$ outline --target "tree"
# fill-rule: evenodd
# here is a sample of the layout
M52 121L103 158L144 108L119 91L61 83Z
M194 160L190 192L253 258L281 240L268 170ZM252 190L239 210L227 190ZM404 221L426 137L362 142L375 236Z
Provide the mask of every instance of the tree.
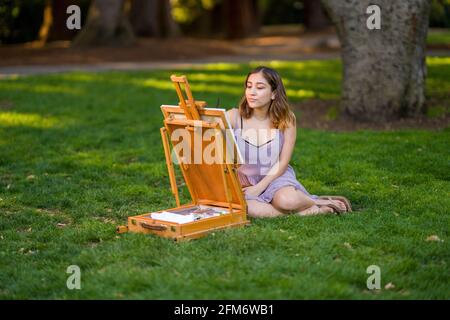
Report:
M260 27L260 15L259 8L257 0L223 0L227 26L227 34L228 38L233 39L242 38L254 34L258 32Z
M330 22L324 11L323 7L320 1L314 0L304 0L304 22L306 29L314 31L323 29L329 26Z
M225 21L226 20L224 7L223 2L224 1L216 0L209 2L197 1L198 3L194 10L191 9L189 16L191 20L189 24L185 26L185 30L186 34L193 35L211 37L219 36L223 36L228 30Z
M68 16L66 9L72 5L78 5L81 9L82 13L87 6L87 0L46 0L45 5L42 24L39 33L39 40L45 43L46 42L58 40L70 40L75 37L79 30L71 30L67 28L66 23Z
M342 49L343 71L342 102L344 114L360 120L379 121L407 116L415 116L424 112L426 67L425 60L425 50L429 10L429 0L394 1L386 0L322 0L324 5L336 27ZM373 29L369 28L377 17L377 10L367 13L367 8L375 3L380 9L380 29Z
M89 10L86 24L81 31L73 41L73 46L92 46L101 45L114 46L129 45L133 43L135 39L132 29L124 10L124 0L92 0Z
M133 0L130 13L130 21L136 35L154 37L169 37L179 35L179 30L172 17L170 0Z

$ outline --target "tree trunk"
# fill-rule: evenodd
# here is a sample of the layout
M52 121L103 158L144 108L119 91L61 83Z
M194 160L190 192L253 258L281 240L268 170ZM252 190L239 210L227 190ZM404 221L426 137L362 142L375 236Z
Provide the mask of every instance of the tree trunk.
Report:
M53 21L52 12L52 0L47 0L45 4L43 15L43 21L40 28L39 33L39 41L45 44L48 40Z
M66 25L68 14L66 13L67 7L73 4L79 5L80 1L70 0L47 0L46 5L44 9L43 22L40 29L39 36L39 40L45 43L47 42L59 40L70 40L77 34L78 30L69 30Z
M321 30L329 26L330 22L326 15L322 5L320 1L314 0L304 0L304 23L306 29L314 31Z
M136 35L148 37L170 37L179 35L179 30L171 15L171 7L170 0L133 0L130 15L130 21Z
M262 12L259 6L259 0L252 0L251 3L250 12L252 20L251 23L250 29L251 33L255 34L259 33L260 27L261 29L262 19Z
M415 116L424 112L426 68L425 59L425 46L428 27L429 1L425 0L394 1L386 0L348 0L344 1L322 0L324 5L336 27L341 44L341 52L343 63L342 103L344 114L359 120L379 121L407 116ZM381 10L381 29L370 30L367 26L366 21L372 15L366 13L367 6L377 4Z
M77 47L90 46L124 46L132 44L134 42L135 38L130 25L124 11L124 0L92 0L88 15L86 24L82 29L73 42L73 46Z
M160 36L160 32L158 23L157 18L157 14L158 0L133 0L131 7L130 14L130 22L133 28L134 33L139 36L154 37Z
M211 12L210 11L209 19L210 33L213 35L219 35L223 36L226 32L225 22L224 7L223 2L219 2L214 5L214 6Z
M172 16L171 9L172 9L171 5L170 0L159 0L159 19L161 27L162 32L161 33L163 37L172 37L177 36L181 33L178 26L175 22Z
M250 0L224 0L224 6L226 18L227 26L227 34L228 38L233 39L243 38L256 33L259 31L258 14L258 6L256 1Z

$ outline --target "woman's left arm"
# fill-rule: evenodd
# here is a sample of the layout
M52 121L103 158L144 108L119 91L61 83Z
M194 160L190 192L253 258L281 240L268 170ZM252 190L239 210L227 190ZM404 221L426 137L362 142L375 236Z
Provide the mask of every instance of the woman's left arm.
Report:
M259 183L252 187L251 186L254 195L258 195L262 193L269 185L272 181L282 175L287 169L292 156L293 151L295 146L297 130L296 129L296 122L294 116L294 123L289 127L285 129L284 134L284 143L280 155L279 159L275 165L271 167L268 173Z

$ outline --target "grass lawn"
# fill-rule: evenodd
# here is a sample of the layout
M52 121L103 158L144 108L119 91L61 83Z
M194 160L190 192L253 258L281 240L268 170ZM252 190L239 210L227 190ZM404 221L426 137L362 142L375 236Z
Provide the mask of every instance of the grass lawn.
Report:
M115 235L115 226L125 223L128 216L176 206L170 188L159 131L162 124L161 104L176 103L177 98L169 79L172 70L149 72L70 73L19 78L0 81L0 299L87 299L96 298L129 299L319 299L323 298L380 299L450 299L450 215L450 129L431 131L420 130L335 132L298 129L298 138L291 163L301 181L312 194L343 194L352 200L356 212L347 215L300 218L296 216L254 220L249 228L221 231L199 240L177 243L154 236L135 234ZM309 61L305 62L271 62L284 78L291 101L311 98L336 99L340 96L341 64L337 61ZM228 108L237 105L248 65L216 64L176 73L188 75L195 97L215 106L220 97L220 106ZM446 96L450 90L450 58L428 58L427 94L431 97ZM81 269L81 290L68 290L66 268L77 264ZM381 290L368 290L366 270L372 264L381 268ZM182 191L182 203L189 201L187 190Z
M450 29L430 29L427 36L427 44L430 45L450 45Z

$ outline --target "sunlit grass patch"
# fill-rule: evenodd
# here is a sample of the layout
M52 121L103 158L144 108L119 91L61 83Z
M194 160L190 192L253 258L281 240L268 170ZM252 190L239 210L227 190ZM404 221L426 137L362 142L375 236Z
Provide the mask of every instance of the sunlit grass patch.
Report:
M2 81L2 89L7 90L15 90L24 92L39 93L60 93L72 95L80 95L84 93L80 90L76 89L66 86L57 85L35 84L28 84L17 82L12 82ZM14 79L17 80L18 78Z
M428 67L429 66L433 66L446 65L446 66L450 65L450 57L427 57L426 59Z
M25 126L35 128L50 128L56 126L60 121L55 117L44 117L38 114L32 114L13 112L0 112L0 126L12 127L15 126Z

